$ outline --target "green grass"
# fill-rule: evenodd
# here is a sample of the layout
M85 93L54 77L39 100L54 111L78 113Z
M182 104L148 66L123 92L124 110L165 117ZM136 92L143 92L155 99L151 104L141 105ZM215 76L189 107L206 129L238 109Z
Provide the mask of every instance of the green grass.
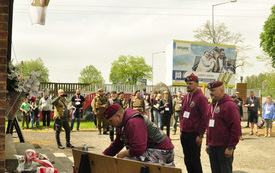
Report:
M80 130L84 130L95 129L95 126L93 121L81 121L80 124ZM32 128L31 127L31 123L29 123L29 128L34 130L37 130L50 129L48 128L53 129L54 123L52 120L50 123L50 127L46 126L43 126L43 122L41 120L39 123L39 128L36 127L36 123L34 123L34 127ZM74 130L76 130L77 123L75 120L74 125ZM18 121L20 127L21 127L22 121ZM27 127L25 122L24 127L25 130ZM6 128L8 124L8 121L6 121ZM69 121L69 126L71 126L71 124Z

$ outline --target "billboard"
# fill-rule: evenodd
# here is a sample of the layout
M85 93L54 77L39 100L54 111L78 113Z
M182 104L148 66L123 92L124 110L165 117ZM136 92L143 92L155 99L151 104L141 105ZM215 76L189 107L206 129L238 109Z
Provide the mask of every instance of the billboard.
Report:
M235 87L235 77L236 55L236 47L234 46L203 43L183 41L174 40L170 46L172 58L172 75L172 85L186 85L185 80L186 76L189 76L192 72L199 77L199 82L200 86L207 83L219 80L224 82L225 86L230 87Z

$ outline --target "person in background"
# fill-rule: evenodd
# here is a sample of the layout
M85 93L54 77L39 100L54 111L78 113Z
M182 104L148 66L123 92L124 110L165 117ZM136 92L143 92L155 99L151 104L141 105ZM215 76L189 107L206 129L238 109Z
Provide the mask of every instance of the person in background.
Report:
M44 92L42 97L39 102L39 108L41 112L42 110L42 116L43 126L47 126L46 125L49 127L50 126L51 114L50 116L52 108L51 102L52 100L48 97L48 93L46 92Z
M120 100L122 107L124 110L128 107L128 102L124 97L124 92L119 92L118 96Z
M116 91L112 91L111 93L111 97L112 98L108 99L107 103L107 107L109 107L111 105L116 104L120 104L118 105L122 106L121 100L117 98L117 94ZM114 131L115 131L114 127L110 124L109 125L109 136L111 141L115 140L114 139Z
M140 111L142 114L145 114L145 105L144 100L141 96L140 98L140 90L137 90L135 93L135 97L132 99L131 100L130 108L136 110Z
M103 134L108 135L107 130L108 123L106 119L103 116L103 112L105 109L107 105L107 102L108 100L106 96L103 92L104 91L101 87L99 90L98 88L98 93L94 98L92 103L92 107L93 111L97 118L97 120L98 134L101 135L102 123L103 121Z
M251 123L250 129L251 131L250 130L250 135L253 135L253 131L254 125L255 123L256 135L257 136L259 136L258 131L258 125L257 127L258 119L258 109L260 109L261 108L259 98L254 96L254 92L252 91L250 91L250 96L246 98L245 103L245 107L247 107L248 111L249 122Z
M178 91L177 97L174 98L173 103L173 111L174 113L172 117L174 118L173 129L173 135L176 135L177 128L177 124L179 120L180 114L182 107L182 92L180 91Z
M158 94L157 94L156 98L153 103L153 109L154 123L156 124L159 129L161 124L161 117L160 110L161 112L160 107L160 103L162 99L162 95L160 93Z
M29 129L30 114L31 110L31 106L28 102L28 98L26 96L24 99L24 102L21 104L20 109L22 111L23 115L21 128L24 129L24 125L26 121L27 130L28 129Z
M144 102L145 104L145 117L146 115L149 120L150 120L150 112L149 114L150 108L150 99L149 95L146 95L145 98Z
M132 93L129 99L128 100L129 107L128 105L129 109L131 105L131 102L134 98L135 97L135 93Z
M160 102L161 117L160 118L160 128L161 130L165 129L162 127L166 126L166 133L169 138L170 136L170 123L171 117L173 114L172 100L169 97L169 91L164 91L163 94L163 98Z
M34 124L34 119L36 122L36 126L38 129L39 125L39 116L40 118L39 112L40 114L39 109L39 100L33 97L31 100L32 101L31 104L31 110L32 108L31 115L31 128L33 128Z
M111 96L110 92L106 92L105 95L107 98L108 99L112 98L111 97L110 94Z
M240 93L237 91L235 94L236 97L238 101L239 101L237 106L238 106L240 112L241 122L243 119L243 109L242 104L243 106L243 100L240 96Z
M79 131L80 122L80 118L81 119L83 115L83 111L82 107L84 106L85 102L85 98L80 94L80 90L78 89L77 89L75 94L71 99L71 106L72 104L75 108L72 115L71 126L71 131L73 130L74 122L77 117L77 131Z
M241 123L243 116L241 115L240 106L239 106L241 101L238 99L236 95L232 95L234 96L231 96L232 100L238 107L239 114L240 120ZM242 132L241 131L240 140L243 140L242 136Z
M209 105L207 113L209 120L209 122L207 130L206 151L209 155L211 170L214 173L232 173L232 167L234 155L234 150L239 141L241 132L241 128L239 116L239 111L237 106L228 95L225 94L223 82L219 81L215 81L208 84L207 88L209 89L212 100L212 104Z
M154 96L150 98L150 107L151 121L154 122L154 114L153 111L154 113L154 109L153 105L154 107L154 102L157 96L158 92L156 90L153 95Z
M266 102L265 106L264 104L263 114L263 118L265 122L265 137L271 137L272 128L272 124L275 118L275 107L273 103L272 102L271 97L267 97Z
M65 131L66 145L67 148L74 148L74 147L70 142L70 131L69 120L70 116L68 108L68 103L66 99L67 95L68 94L65 94L63 89L59 89L58 92L58 97L56 97L53 101L52 99L52 103L54 106L54 126L56 139L57 145L59 149L64 149L64 148L61 143L60 139L60 135L62 128L63 127Z

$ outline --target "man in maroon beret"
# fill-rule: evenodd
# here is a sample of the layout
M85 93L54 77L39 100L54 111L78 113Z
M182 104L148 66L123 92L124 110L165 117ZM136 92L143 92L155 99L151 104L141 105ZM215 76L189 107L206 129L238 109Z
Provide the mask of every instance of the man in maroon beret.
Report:
M200 158L201 147L203 135L207 127L208 121L207 115L208 101L200 89L198 89L198 82L199 80L197 76L192 73L191 75L186 77L185 81L186 81L187 90L188 94L185 95L182 102L182 108L180 116L180 120L181 142L183 148L184 158L185 163L188 173L202 173L202 168Z
M241 128L238 109L237 105L231 100L230 96L226 95L224 89L223 82L219 81L214 81L216 82L209 83L207 87L210 91L210 95L213 103L209 105L208 111L209 123L207 131L206 151L209 155L211 167L212 172L223 173L232 173L233 154L236 146L238 144L241 132Z
M153 123L143 116L141 114L138 110L134 110L130 108L123 110L119 104L113 104L105 109L103 113L104 117L108 120L111 125L117 128L117 132L115 140L111 144L103 153L104 155L113 156L117 156L118 158L122 158L140 161L161 164L169 166L174 166L174 146L169 138ZM128 150L121 151L125 145Z

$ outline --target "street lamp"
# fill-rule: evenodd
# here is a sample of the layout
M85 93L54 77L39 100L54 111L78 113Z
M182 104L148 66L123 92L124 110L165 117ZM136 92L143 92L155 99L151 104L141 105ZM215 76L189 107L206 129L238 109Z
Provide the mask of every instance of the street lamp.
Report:
M213 41L214 45L216 43L215 40L214 24L214 7L217 6L229 3L233 3L238 1L236 0L229 0L231 1L216 4L212 5L212 29Z
M165 53L164 49L163 51L156 52L152 53L152 86L153 84L153 75L154 77L153 68L153 59L155 58L153 58L155 54Z

